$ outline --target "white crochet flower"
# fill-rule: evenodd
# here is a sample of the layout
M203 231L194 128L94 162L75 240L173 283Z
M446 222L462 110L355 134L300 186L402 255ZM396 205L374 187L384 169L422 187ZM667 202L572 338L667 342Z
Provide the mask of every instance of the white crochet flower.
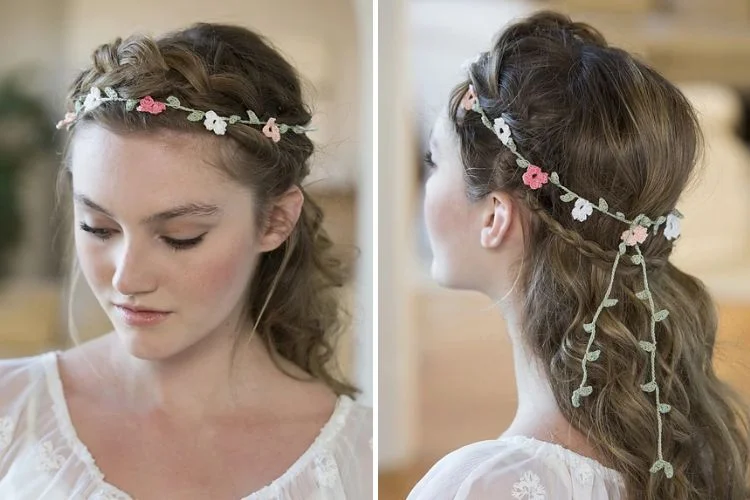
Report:
M204 125L206 129L212 131L217 135L224 135L226 131L227 125L227 121L217 115L214 111L208 111L205 115Z
M572 211L572 217L576 220L583 222L593 213L593 205L588 201L582 198L578 198Z
M97 87L92 87L89 93L86 97L83 104L85 112L91 111L97 107L102 104L101 90Z
M670 213L667 217L664 232L664 236L669 240L675 239L680 236L681 230L681 223L680 218Z
M503 144L507 146L511 138L511 134L509 126L505 123L504 119L500 117L494 120L494 131Z

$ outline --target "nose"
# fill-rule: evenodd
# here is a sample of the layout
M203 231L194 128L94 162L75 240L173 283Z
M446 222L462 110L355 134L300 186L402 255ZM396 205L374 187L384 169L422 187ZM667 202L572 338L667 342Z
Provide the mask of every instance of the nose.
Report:
M147 251L137 245L134 241L123 238L122 243L115 258L115 271L112 278L112 285L115 290L123 296L144 294L154 291L157 286L156 277L153 271Z

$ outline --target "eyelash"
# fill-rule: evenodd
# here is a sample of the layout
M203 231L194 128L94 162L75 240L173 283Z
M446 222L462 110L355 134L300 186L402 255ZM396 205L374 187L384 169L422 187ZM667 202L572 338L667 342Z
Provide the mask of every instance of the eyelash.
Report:
M424 156L423 158L423 162L425 171L428 175L435 169L436 165L433 160L431 151L427 151Z
M165 237L162 237L163 241L173 249L176 250L186 250L195 247L203 241L205 233L195 238L182 240ZM90 226L83 222L80 222L80 229L102 240L108 240L112 235L112 230L101 228L95 228Z

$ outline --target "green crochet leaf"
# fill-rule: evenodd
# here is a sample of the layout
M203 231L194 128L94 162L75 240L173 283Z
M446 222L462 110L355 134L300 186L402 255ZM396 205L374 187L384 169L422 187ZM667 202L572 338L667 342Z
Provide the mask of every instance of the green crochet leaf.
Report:
M573 201L576 197L576 195L572 193L566 193L562 195L561 194L560 199L564 202L569 202Z
M242 119L241 118L241 117L237 115L231 115L228 120L229 124L234 124Z
M128 99L126 102L126 111L131 111L136 108L137 104L138 104L138 100L134 99Z
M279 130L281 134L282 134L286 133L289 129L289 126L285 124L281 124L280 126L279 124Z
M573 406L577 408L580 407L580 394L578 390L575 390L572 395L571 400Z
M119 97L117 93L113 88L109 87L105 87L104 90L105 94L110 98L115 98L115 99Z
M579 389L581 396L588 396L592 394L593 390L592 386L584 386Z
M664 469L665 474L667 478L672 478L674 473L673 468L673 467L669 462L665 462Z
M621 212L617 212L616 215L617 218L621 219L625 219L625 217L623 213Z
M607 211L609 207L606 201L602 198L600 198L599 201L599 205L598 205L600 209L601 210L606 212Z
M616 299L608 299L603 302L603 307L607 308L615 306L618 302L618 300Z
M650 294L648 290L644 290L637 293L636 292L636 297L642 300L648 300Z
M642 217L641 223L642 225L647 227L651 225L653 222L649 217L645 216Z
M671 405L662 403L658 405L658 411L663 414L669 413L671 409Z
M655 346L653 343L645 341L640 341L639 344L642 349L647 352L651 352L655 351Z
M642 384L641 386L642 390L649 393L655 391L657 387L657 385L655 381L653 381L646 384Z
M171 106L174 107L180 107L181 103L180 103L179 99L173 96L170 96L166 98L166 103Z
M584 331L588 333L593 333L595 330L595 324L593 323L587 323L583 325L583 327Z
M597 360L600 356L601 350L597 350L587 353L586 358L587 360L592 362Z
M247 113L249 120L252 124L259 124L261 123L257 116L253 111L249 110L248 109Z
M658 460L651 466L650 471L651 473L655 473L663 469L666 463L666 462L662 460Z
M625 254L627 250L627 246L625 242L621 242L619 245L619 251L620 255L624 255Z
M83 103L79 100L77 100L74 105L74 108L77 115L81 110L83 107Z
M530 163L528 161L521 158L517 158L516 160L517 166L524 169L529 167Z
M197 110L190 113L187 118L189 121L194 122L200 121L204 119L205 115L205 113Z
M674 473L673 467L670 463L660 459L655 462L652 466L650 470L652 474L657 472L663 469L665 474L667 478L672 478Z
M560 181L559 182L559 177L557 173L558 172L552 172L550 176L550 180L552 183L553 184L558 185Z
M640 265L643 261L641 254L631 255L631 260L633 264Z
M658 322L662 321L667 318L669 314L669 310L661 310L654 314L654 319L657 323Z

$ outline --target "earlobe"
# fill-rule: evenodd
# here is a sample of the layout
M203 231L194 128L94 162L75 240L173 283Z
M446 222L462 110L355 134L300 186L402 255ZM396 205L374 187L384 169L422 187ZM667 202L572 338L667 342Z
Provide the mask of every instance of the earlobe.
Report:
M480 240L482 247L487 249L498 248L508 232L510 225L512 213L512 205L507 197L494 193L489 194L489 200L492 204L484 214Z
M300 217L304 201L304 195L301 189L297 186L293 186L282 195L272 202L272 205L261 236L260 245L261 252L269 252L276 249L288 239L295 227Z

